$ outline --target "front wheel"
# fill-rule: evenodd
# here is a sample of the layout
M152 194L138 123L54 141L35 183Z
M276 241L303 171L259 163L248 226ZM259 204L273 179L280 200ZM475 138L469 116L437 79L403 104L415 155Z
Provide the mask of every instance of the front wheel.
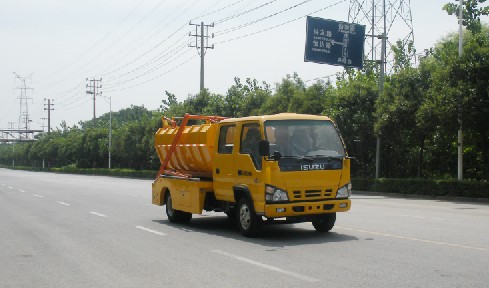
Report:
M170 192L169 189L166 193L166 202L165 200L166 206L166 213L168 218L170 222L177 223L187 223L191 220L192 216L192 214L191 213L173 209L172 197Z
M312 222L312 224L317 231L320 232L327 232L331 230L334 226L336 219L336 213L331 213L329 214L325 214L316 216L316 217Z
M261 225L261 217L258 217L254 211L253 205L252 201L247 198L248 197L244 197L239 200L237 212L238 212L238 225L241 232L244 236L249 237L255 237L258 233L260 229Z

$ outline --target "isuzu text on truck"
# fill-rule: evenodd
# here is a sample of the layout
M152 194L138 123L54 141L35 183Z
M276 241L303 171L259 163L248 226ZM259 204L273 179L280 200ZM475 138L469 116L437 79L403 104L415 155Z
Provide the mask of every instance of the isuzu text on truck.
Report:
M351 205L350 160L346 153L343 141L336 126L328 117L322 116L283 113L283 114L226 119L225 117L185 115L178 126L176 121L163 118L163 127L158 130L155 136L155 147L160 158L162 165L152 186L152 203L161 206L166 204L166 214L171 222L189 222L193 214L202 214L203 210L208 211L225 212L231 219L235 219L243 235L250 237L255 236L259 230L263 221L292 223L311 222L317 231L326 232L332 229L336 220L336 212L344 212L349 210ZM189 126L188 121L199 120L205 124Z

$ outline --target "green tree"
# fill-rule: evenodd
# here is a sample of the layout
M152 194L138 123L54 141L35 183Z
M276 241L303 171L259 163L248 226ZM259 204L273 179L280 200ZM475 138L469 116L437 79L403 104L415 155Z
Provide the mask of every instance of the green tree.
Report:
M462 120L464 135L464 165L466 177L473 178L484 178L489 179L489 136L486 127L489 120L489 98L488 94L489 72L489 44L488 27L482 26L480 33L467 33L464 41L462 58L458 57L458 35L451 35L441 41L435 48L432 55L427 57L423 62L429 63L431 71L431 81L429 90L419 112L420 119L426 119L434 124L433 138L428 140L433 149L428 158L432 160L433 172L452 175L456 174L458 114Z
M338 125L350 154L356 158L352 170L353 176L372 177L375 171L374 165L376 138L373 132L375 120L374 116L375 110L375 102L378 96L378 89L377 80L372 73L366 74L362 72L352 72L339 77L336 83L337 90L327 90L330 92L326 96L325 108L323 113L333 119Z
M479 7L479 5L487 1L485 0L464 0L463 3L462 11L463 16L462 25L466 27L470 32L477 33L481 31L481 25L480 16L485 15L489 15L489 6ZM446 3L442 8L450 15L455 15L458 20L459 15L459 11L460 5L458 0L452 0L456 3Z
M275 94L269 97L263 105L261 109L261 114L273 114L287 112L292 112L291 109L290 104L293 98L302 98L306 89L304 83L297 73L294 73L292 76L288 75L282 79L282 82L276 85L276 90Z

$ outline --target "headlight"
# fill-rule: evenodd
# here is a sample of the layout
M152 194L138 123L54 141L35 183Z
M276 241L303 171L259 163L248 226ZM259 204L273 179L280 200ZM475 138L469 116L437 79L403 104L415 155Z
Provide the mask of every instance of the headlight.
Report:
M351 196L351 191L352 187L351 183L348 183L348 184L338 189L337 193L336 198L347 198Z
M280 202L288 201L289 199L288 198L287 191L284 190L270 185L266 185L265 188L265 199L267 203Z

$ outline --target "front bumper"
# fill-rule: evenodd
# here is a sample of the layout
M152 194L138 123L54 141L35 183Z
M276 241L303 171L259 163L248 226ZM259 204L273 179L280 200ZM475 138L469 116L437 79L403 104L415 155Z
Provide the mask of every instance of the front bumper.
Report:
M277 218L293 216L299 216L320 214L340 212L345 212L350 210L351 203L351 199L331 199L333 200L328 200L313 202L300 202L277 204L266 204L264 211L264 216L268 218Z

